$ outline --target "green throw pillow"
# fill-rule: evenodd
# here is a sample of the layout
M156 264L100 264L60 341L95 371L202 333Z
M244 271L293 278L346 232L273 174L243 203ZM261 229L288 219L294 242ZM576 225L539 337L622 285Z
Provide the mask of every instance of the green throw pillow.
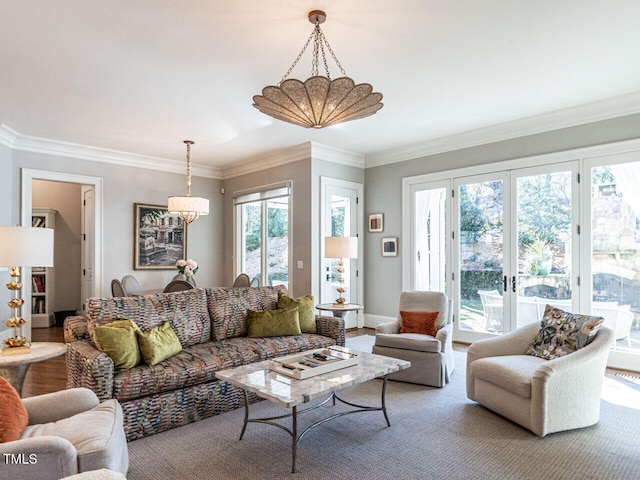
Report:
M547 304L538 332L526 353L535 356L548 360L567 355L580 349L589 344L595 337L604 319L600 317L570 313Z
M174 355L182 350L182 346L176 334L171 327L170 323L167 322L162 325L151 329L150 331L145 333L138 331L138 341L143 360L149 365L154 365Z
M282 310L275 310L257 311L247 310L248 333L248 337L255 338L279 336L300 335L301 333L299 320L298 307Z
M102 325L95 325L93 331L93 340L99 350L105 353L113 360L116 373L122 371L130 369L139 363L141 359L140 351L136 337L139 328L133 321L126 319L119 319L110 323Z
M301 332L308 333L316 333L315 304L313 295L307 295L294 299L282 291L278 291L278 309L289 309L298 306L299 318Z

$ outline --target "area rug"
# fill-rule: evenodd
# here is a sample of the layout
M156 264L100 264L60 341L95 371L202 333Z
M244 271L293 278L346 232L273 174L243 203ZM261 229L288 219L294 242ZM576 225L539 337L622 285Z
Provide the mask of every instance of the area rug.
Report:
M345 479L350 480L403 479L613 479L620 480L640 478L640 390L618 378L607 377L600 422L595 426L579 430L554 434L541 438L467 399L465 392L465 352L456 352L456 366L450 384L441 389L396 382L388 382L387 403L391 427L387 427L381 412L370 412L344 416L326 423L311 431L300 442L298 450L297 473L291 474L291 447L289 434L268 425L250 424L242 441L238 440L245 411L240 409L129 443L130 461L129 480L179 479L184 480L227 479ZM382 380L373 380L346 391L343 396L357 403L377 404L379 400ZM286 413L266 400L252 406L252 415L265 416ZM325 406L300 418L301 427L344 406ZM374 337L348 341L350 347L369 351Z

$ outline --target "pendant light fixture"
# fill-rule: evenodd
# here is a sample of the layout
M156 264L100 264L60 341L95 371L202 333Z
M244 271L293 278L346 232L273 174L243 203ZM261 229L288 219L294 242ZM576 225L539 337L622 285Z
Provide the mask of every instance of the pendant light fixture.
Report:
M262 91L262 95L253 96L253 106L262 112L277 119L308 128L320 128L373 115L383 107L381 93L372 93L373 87L368 83L357 84L348 77L319 26L326 20L326 13L317 9L308 14L308 19L315 27L302 50L280 82L277 86L267 86ZM287 78L304 53L313 39L313 53L311 77L304 81ZM327 50L344 76L331 80L326 56ZM320 55L324 65L325 75L319 75Z
M187 224L189 224L201 216L209 214L209 200L204 198L191 196L191 160L190 156L191 150L191 146L195 143L190 140L183 140L187 147L187 196L172 196L168 198L168 212L172 214L177 214Z

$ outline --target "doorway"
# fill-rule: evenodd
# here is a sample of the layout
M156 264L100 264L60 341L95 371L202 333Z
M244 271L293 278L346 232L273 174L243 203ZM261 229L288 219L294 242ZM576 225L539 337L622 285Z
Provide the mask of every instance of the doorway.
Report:
M22 169L21 181L21 225L30 227L33 207L34 182L55 182L72 185L78 190L77 203L81 204L82 194L79 192L83 189L93 191L93 205L83 218L81 223L86 223L87 228L81 232L79 241L87 240L93 244L87 249L89 253L87 258L93 272L92 282L87 290L83 291L82 285L86 285L81 276L83 266L78 269L76 303L81 307L84 298L91 296L98 296L102 289L102 190L102 178L54 172L26 169ZM24 293L25 303L31 305L31 291L27 288ZM27 337L31 338L31 322L28 322ZM31 269L25 269L25 275L28 279L31 275ZM79 258L79 265L83 265L83 260ZM92 220L86 222L87 217ZM80 252L77 257L81 257Z
M321 229L320 236L321 242L320 277L320 303L333 303L338 296L338 277L341 276L344 280L342 297L349 303L362 303L362 245L360 245L362 238L362 206L359 200L362 196L363 184L325 177L321 177ZM358 250L358 258L344 259L344 272L340 275L336 275L336 263L339 259L325 258L324 253L324 238L334 236L358 237L359 241ZM364 324L363 313L352 311L345 315L345 328L361 328Z

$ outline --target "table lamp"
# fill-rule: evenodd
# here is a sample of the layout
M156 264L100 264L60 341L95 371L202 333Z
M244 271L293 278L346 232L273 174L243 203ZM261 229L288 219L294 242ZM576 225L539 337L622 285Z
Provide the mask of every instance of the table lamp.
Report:
M357 258L357 237L325 237L325 258L339 258L337 269L339 276L338 280L339 284L337 290L339 293L339 298L334 301L334 306L342 306L348 303L346 301L341 295L345 292L344 285L344 279L343 274L345 270L343 258Z
M13 329L13 337L4 340L2 355L30 353L30 345L24 333L24 326L28 321L20 316L24 300L21 295L23 284L21 280L21 267L53 267L54 230L46 228L20 227L6 227L0 227L0 266L8 267L12 281L6 284L7 288L13 292L13 298L7 303L13 311L13 316L3 323Z

